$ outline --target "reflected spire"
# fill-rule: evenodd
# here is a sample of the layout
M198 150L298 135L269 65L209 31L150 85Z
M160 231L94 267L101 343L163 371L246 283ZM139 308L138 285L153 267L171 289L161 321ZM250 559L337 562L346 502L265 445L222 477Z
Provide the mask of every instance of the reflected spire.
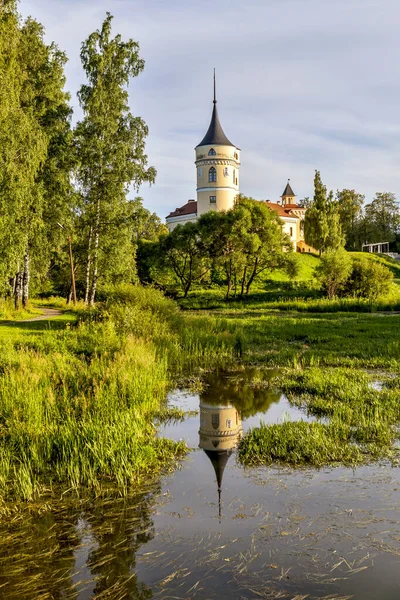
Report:
M241 438L242 430L241 420L238 412L235 407L229 404L224 406L214 406L200 400L200 416L199 447L202 448L210 460L213 466L216 478L218 495L218 513L220 522L222 517L222 504L221 500L222 492L222 481L225 468L230 457Z

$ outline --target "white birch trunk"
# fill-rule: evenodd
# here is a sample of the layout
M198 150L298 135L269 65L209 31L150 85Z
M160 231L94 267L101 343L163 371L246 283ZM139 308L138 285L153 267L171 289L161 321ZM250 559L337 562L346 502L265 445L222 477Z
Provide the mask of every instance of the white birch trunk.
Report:
M93 230L91 226L89 231L88 248L87 262L86 271L86 275L85 298L85 304L87 305L89 301L90 285L91 262L91 256L92 236Z
M14 299L15 309L19 311L22 294L22 273L18 272L15 277L15 288Z
M98 273L98 259L99 237L100 211L100 199L97 202L96 218L95 235L94 240L93 263L93 274L89 305L94 306L97 283Z
M22 303L24 308L26 308L28 304L29 296L30 274L30 263L29 250L27 246L24 257L24 269L22 279Z

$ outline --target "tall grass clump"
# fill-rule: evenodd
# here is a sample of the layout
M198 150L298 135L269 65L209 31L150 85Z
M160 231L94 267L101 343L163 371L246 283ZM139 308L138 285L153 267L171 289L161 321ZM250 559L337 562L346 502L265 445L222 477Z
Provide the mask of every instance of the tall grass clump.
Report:
M359 462L361 454L358 448L350 443L350 433L348 428L344 427L339 428L329 424L298 422L287 422L272 425L262 424L257 428L251 429L242 440L239 446L238 455L239 460L242 464L249 465L271 464L273 462L283 462L295 465L307 465L320 466L330 463L338 463L351 464Z
M154 290L139 290L133 298L123 297L84 319L75 326L62 330L46 330L28 333L24 330L13 329L13 339L1 340L0 414L0 499L31 499L54 485L77 489L99 489L116 484L123 490L147 477L152 477L171 461L185 452L185 444L156 437L153 421L163 403L170 380L167 356L162 353L163 340L177 337L178 316L176 306Z
M31 302L27 304L29 305L25 308L17 310L15 309L13 300L10 298L4 299L0 299L0 321L7 320L20 320L27 319L31 318L40 314L40 310L34 307Z

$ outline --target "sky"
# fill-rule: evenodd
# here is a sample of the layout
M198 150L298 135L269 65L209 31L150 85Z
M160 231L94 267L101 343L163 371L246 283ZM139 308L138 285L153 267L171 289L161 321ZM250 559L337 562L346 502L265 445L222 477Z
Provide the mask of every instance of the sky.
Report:
M278 200L289 177L298 199L312 195L314 171L318 169L328 189L350 188L364 194L369 202L377 191L395 192L400 197L400 3L395 0L177 0L20 0L20 11L24 17L31 15L45 25L47 42L55 41L69 58L65 73L76 120L81 116L76 94L85 77L79 58L81 42L93 31L101 27L107 11L114 16L113 33L139 42L146 69L129 85L131 110L146 121L149 131L146 146L149 164L158 169L154 186L143 185L139 191L147 208L162 217L196 196L195 147L205 134L211 117L213 68L216 68L219 117L227 137L241 149L240 192L258 199Z

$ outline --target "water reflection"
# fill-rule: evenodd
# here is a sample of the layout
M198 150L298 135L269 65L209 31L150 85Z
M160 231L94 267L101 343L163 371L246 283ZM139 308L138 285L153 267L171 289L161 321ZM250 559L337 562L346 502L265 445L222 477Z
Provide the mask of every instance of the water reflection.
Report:
M278 374L275 370L264 371L263 374L267 379L260 379L260 370L258 369L249 367L243 371L230 373L225 375L218 372L211 373L206 380L206 386L204 390L200 395L200 401L211 405L224 406L230 404L236 408L239 412L242 419L246 419L257 414L267 412L271 405L279 402L282 396L282 392L278 390L269 388L267 382Z
M237 409L230 404L224 405L219 405L209 404L201 399L200 402L200 418L199 441L199 447L202 448L210 460L215 472L217 484L218 496L219 517L221 520L221 490L223 474L228 460L241 438L242 434L242 423Z
M137 579L135 571L137 550L154 538L154 527L152 517L154 501L160 490L160 486L156 485L130 498L111 497L106 499L81 500L72 498L67 502L53 501L52 510L43 512L38 508L12 518L10 523L0 522L0 598L18 600L57 598L68 600L87 600L91 598L124 598L134 600L144 600L152 597L152 590Z

